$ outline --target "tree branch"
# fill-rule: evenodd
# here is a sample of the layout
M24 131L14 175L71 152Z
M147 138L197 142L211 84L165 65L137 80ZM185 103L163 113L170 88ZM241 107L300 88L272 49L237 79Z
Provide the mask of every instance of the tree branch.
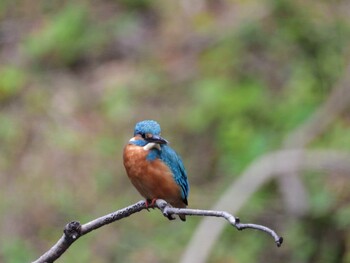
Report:
M38 259L32 262L35 263L49 263L53 262L61 256L70 246L73 243L82 236L105 225L112 223L147 208L145 201L140 201L123 209L122 209L96 219L82 225L78 221L73 221L67 224L64 229L64 233L57 243ZM278 236L272 229L261 225L240 223L240 220L227 212L223 211L204 210L194 209L185 209L175 208L171 206L164 200L158 199L154 208L158 208L166 217L170 218L174 215L202 216L221 217L225 219L239 230L250 228L262 231L267 233L273 237L278 247L283 243L283 238Z
M173 214L179 215L198 216L217 217L221 217L227 220L230 224L234 226L239 230L241 230L249 228L259 230L267 233L271 235L274 239L279 248L283 242L283 238L277 235L275 231L265 226L254 224L245 224L240 222L239 218L235 217L229 213L225 211L206 210L177 208L171 207L168 203L163 200L159 199L156 203L158 208L161 210L164 216L175 215Z

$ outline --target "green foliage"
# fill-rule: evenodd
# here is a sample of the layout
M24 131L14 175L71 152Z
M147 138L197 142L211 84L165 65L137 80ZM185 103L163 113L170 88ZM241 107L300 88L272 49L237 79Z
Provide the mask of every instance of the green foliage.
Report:
M243 232L236 232L236 230L229 226L227 226L220 241L215 246L213 254L210 258L208 262L216 262L220 261L225 262L257 262L259 256L264 248L264 244L266 244L266 240L263 236L253 232L246 236ZM249 253L247 253L245 249L241 248L249 248ZM238 245L232 246L232 244L240 244Z
M13 143L17 140L20 133L19 128L20 130L19 124L12 118L8 116L1 114L0 115L0 124L1 122L0 129L0 136L4 142L8 143L9 144Z
M127 114L130 110L131 105L130 100L130 92L128 88L124 87L117 87L114 89L112 89L106 92L103 97L101 101L102 112L106 115L106 117L111 119L115 118L115 116Z
M325 183L325 177L319 174L312 174L312 173L306 175L308 180L307 181L309 188L311 207L312 209L311 214L316 217L321 217L327 215L332 207L334 206L335 200L335 195L330 190L326 188Z
M34 60L40 61L59 66L68 66L76 63L89 53L93 53L99 51L99 46L104 42L104 37L100 28L90 21L89 22L88 10L85 6L73 4L68 4L58 13L40 30L31 35L25 43L25 49Z
M131 10L142 11L149 9L151 6L153 1L145 0L122 0L120 1L119 1L127 10Z
M350 220L349 222L350 214L350 207L349 205L345 205L345 206L338 210L335 216L335 219L337 223L341 229L348 229L350 225Z
M4 262L11 263L15 263L26 262L29 258L33 258L34 255L32 247L28 244L29 242L23 240L15 237L16 238L11 238L6 240L2 240L2 245L0 249L0 257L2 257L4 261Z
M23 88L26 80L25 73L20 69L15 67L9 66L3 66L5 67L0 67L0 101L13 97L19 94L20 92Z
M295 223L289 226L289 228L285 234L289 238L291 243L291 247L295 249L295 250L292 256L294 261L301 262L307 262L307 259L311 257L316 248L316 245L314 241L313 243L312 236L304 233L307 233L304 225L302 224Z
M327 133L323 135L320 139L315 141L313 145L318 148L331 148L345 150L345 151L349 149L350 147L350 135L348 132L348 128L349 130L348 124L340 119L338 119L332 126Z

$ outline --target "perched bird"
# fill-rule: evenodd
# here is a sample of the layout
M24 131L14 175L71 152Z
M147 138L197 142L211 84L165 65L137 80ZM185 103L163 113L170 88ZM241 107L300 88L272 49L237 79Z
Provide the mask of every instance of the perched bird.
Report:
M189 185L185 168L180 157L172 148L168 146L168 141L160 136L161 132L160 126L156 121L150 120L144 120L136 124L134 131L134 135L125 146L123 156L124 165L129 178L137 190L146 200L146 206L153 205L157 199L162 199L166 201L176 208L185 208L188 203ZM182 221L186 220L185 215L178 215ZM175 218L168 217L170 220Z

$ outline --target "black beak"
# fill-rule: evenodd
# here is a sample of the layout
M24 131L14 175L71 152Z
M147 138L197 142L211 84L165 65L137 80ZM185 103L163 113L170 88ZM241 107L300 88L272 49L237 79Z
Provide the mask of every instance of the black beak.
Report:
M145 141L157 143L160 144L167 144L168 142L168 141L160 136L156 135L153 135L152 137L144 139L147 140Z

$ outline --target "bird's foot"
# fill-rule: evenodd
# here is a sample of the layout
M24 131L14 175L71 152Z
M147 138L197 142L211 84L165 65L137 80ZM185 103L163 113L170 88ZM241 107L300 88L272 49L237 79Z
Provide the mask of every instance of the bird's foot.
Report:
M149 209L149 205L151 201L150 199L146 199L145 202L146 208L149 212L150 210Z
M153 198L150 205L153 209L155 205L157 200L156 198Z
M149 208L153 208L153 210L157 200L158 199L154 198L152 199L146 199L145 204L146 204L146 208L149 212Z

